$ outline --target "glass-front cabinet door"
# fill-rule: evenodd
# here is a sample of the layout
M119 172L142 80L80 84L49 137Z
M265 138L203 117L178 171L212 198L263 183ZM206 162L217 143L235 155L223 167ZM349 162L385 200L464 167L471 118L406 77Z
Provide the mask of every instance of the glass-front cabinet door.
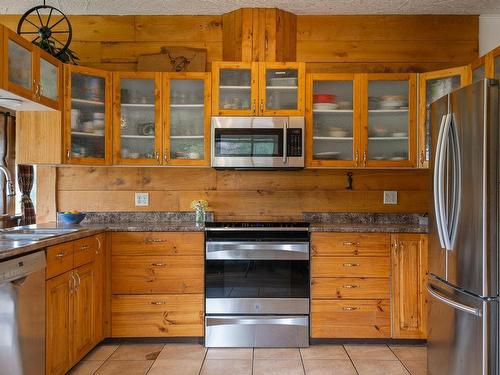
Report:
M62 63L51 55L42 50L38 50L37 53L39 57L38 62L38 74L39 76L37 80L39 84L38 91L35 89L39 102L52 108L58 110L61 108L62 94Z
M490 64L492 65L490 75L491 73L491 77L496 79L500 79L500 47L497 47L492 51L488 54L490 58Z
M487 74L486 71L485 56L482 56L473 62L471 65L472 83L479 81L485 78L486 78Z
M307 167L326 167L330 166L347 167L355 167L359 165L360 156L359 149L359 123L358 119L359 107L359 80L357 75L351 74L309 74L307 78L306 100L307 142Z
M430 144L431 125L430 122L431 109L430 105L436 100L452 91L469 84L471 80L471 76L470 67L464 66L465 67L452 68L443 70L424 73L420 74L419 79L419 113L418 136L419 140L418 161L418 167L427 168L431 153Z
M124 165L158 165L162 164L161 153L162 132L160 91L161 85L161 73L126 72L128 73L116 72L113 76L113 150L113 163Z
M416 144L416 74L364 74L362 97L364 107L362 111L362 123L363 135L361 139L362 157L362 166L371 167L411 167L415 164Z
M210 151L210 77L210 73L166 73L164 80L165 109L163 113L166 117L163 138L163 156L164 164L171 165L209 165Z
M304 115L305 71L305 63L299 63L277 62L271 63L259 63L259 115L270 116L278 115L299 116Z
M112 132L111 121L111 102L111 74L103 71L70 65L65 65L65 72L65 159L67 163L76 164L93 164L97 165L110 164L112 160L111 149L111 136Z
M258 88L257 78L258 74L258 63L254 62L212 62L212 83L214 88L212 104L212 112L214 116L220 116L224 115L233 116L249 116L256 115L258 110L257 104Z

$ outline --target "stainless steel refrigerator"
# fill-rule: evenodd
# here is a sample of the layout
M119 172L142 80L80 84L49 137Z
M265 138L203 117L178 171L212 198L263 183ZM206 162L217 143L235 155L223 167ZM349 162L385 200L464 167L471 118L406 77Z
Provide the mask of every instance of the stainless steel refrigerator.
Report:
M473 375L498 374L499 330L498 300L499 290L499 197L499 93L498 80L484 80L456 91L434 102L431 108L431 130L432 138L430 169L431 189L429 219L430 240L428 291L428 375Z

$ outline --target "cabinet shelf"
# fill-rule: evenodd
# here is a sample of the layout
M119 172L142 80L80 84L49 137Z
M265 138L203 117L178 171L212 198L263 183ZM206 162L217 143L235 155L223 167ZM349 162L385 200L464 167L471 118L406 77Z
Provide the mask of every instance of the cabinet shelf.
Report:
M273 90L297 90L298 88L298 86L267 86L266 89Z
M71 101L73 103L83 104L85 105L104 106L105 104L104 102L88 100L84 99L72 98Z
M313 108L313 113L353 113L353 111L352 109L348 110L347 109L345 110L336 109L328 110L329 109L321 110L314 110Z
M205 137L202 135L197 135L193 136L170 136L171 139L202 139Z
M372 140L404 140L408 140L408 137L370 137L367 139Z
M219 86L220 89L233 90L247 90L251 89L251 86L239 86L228 85L224 86Z
M103 133L96 133L78 132L71 132L72 136L90 137L103 137L106 135Z
M353 139L353 137L328 137L317 136L313 137L313 140L333 140L338 141L336 140L348 141L352 141Z
M170 107L173 108L202 108L206 105L204 104L171 104Z
M131 103L121 103L121 106L124 107L141 108L154 108L155 106L155 104L151 104L145 103L147 104Z
M121 135L121 138L139 139L153 139L156 137L153 135Z
M408 111L407 107L406 109L373 109L367 111L370 113L407 113Z

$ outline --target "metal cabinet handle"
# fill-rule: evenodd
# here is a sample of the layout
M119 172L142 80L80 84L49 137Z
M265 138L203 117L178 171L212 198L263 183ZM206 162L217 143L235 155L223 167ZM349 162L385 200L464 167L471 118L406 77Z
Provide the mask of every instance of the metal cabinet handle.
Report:
M356 151L355 154L355 166L358 166L359 164L359 151Z
M77 280L75 286L75 291L78 291L81 284L81 279L77 271L75 271L74 275L75 275Z
M260 109L261 115L264 111L264 99L261 99L260 105Z
M66 150L66 155L67 159L70 159L71 158L71 154L69 149Z
M420 163L422 167L424 166L425 162L425 154L424 150L421 150L420 159Z
M160 164L160 156L159 152L155 152L155 157L157 161L158 164Z
M69 281L69 293L72 294L74 293L74 289L75 285L76 282L73 274L70 274Z
M64 252L60 252L62 253L58 253L54 256L57 258L62 258L67 254Z
M357 267L361 265L358 263L344 263L343 266L346 267Z
M33 95L34 99L40 99L40 87L39 83L35 80L33 80L33 85L35 90Z
M146 237L145 242L149 244L154 243L160 243L167 242L167 240L156 238L147 238Z
M353 311L358 310L358 307L348 306L344 307L343 306L343 310L348 311Z
M150 303L153 305L163 305L166 303L163 301L151 301Z
M363 154L363 166L366 166L367 158L367 151L365 150Z
M96 238L98 245L98 249L96 250L96 254L99 254L101 249L101 242L98 236L96 236Z
M359 288L359 285L353 285L347 284L349 285L343 285L343 288L350 289Z
M89 246L87 245L82 245L80 248L81 251L85 251L89 249Z
M253 99L252 110L253 114L256 114L256 99Z
M166 267L166 264L164 263L152 263L151 266L156 267Z
M360 244L359 242L353 241L347 241L343 242L343 245L346 246L359 246Z
M168 160L168 150L164 150L164 161L167 162L168 162L169 158Z

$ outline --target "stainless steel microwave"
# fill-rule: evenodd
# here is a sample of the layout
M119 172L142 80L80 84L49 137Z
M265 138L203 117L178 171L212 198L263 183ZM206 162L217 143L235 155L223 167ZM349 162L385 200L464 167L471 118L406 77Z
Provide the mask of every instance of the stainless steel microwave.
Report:
M240 169L299 169L304 167L304 117L212 117L211 126L211 166L215 168Z

